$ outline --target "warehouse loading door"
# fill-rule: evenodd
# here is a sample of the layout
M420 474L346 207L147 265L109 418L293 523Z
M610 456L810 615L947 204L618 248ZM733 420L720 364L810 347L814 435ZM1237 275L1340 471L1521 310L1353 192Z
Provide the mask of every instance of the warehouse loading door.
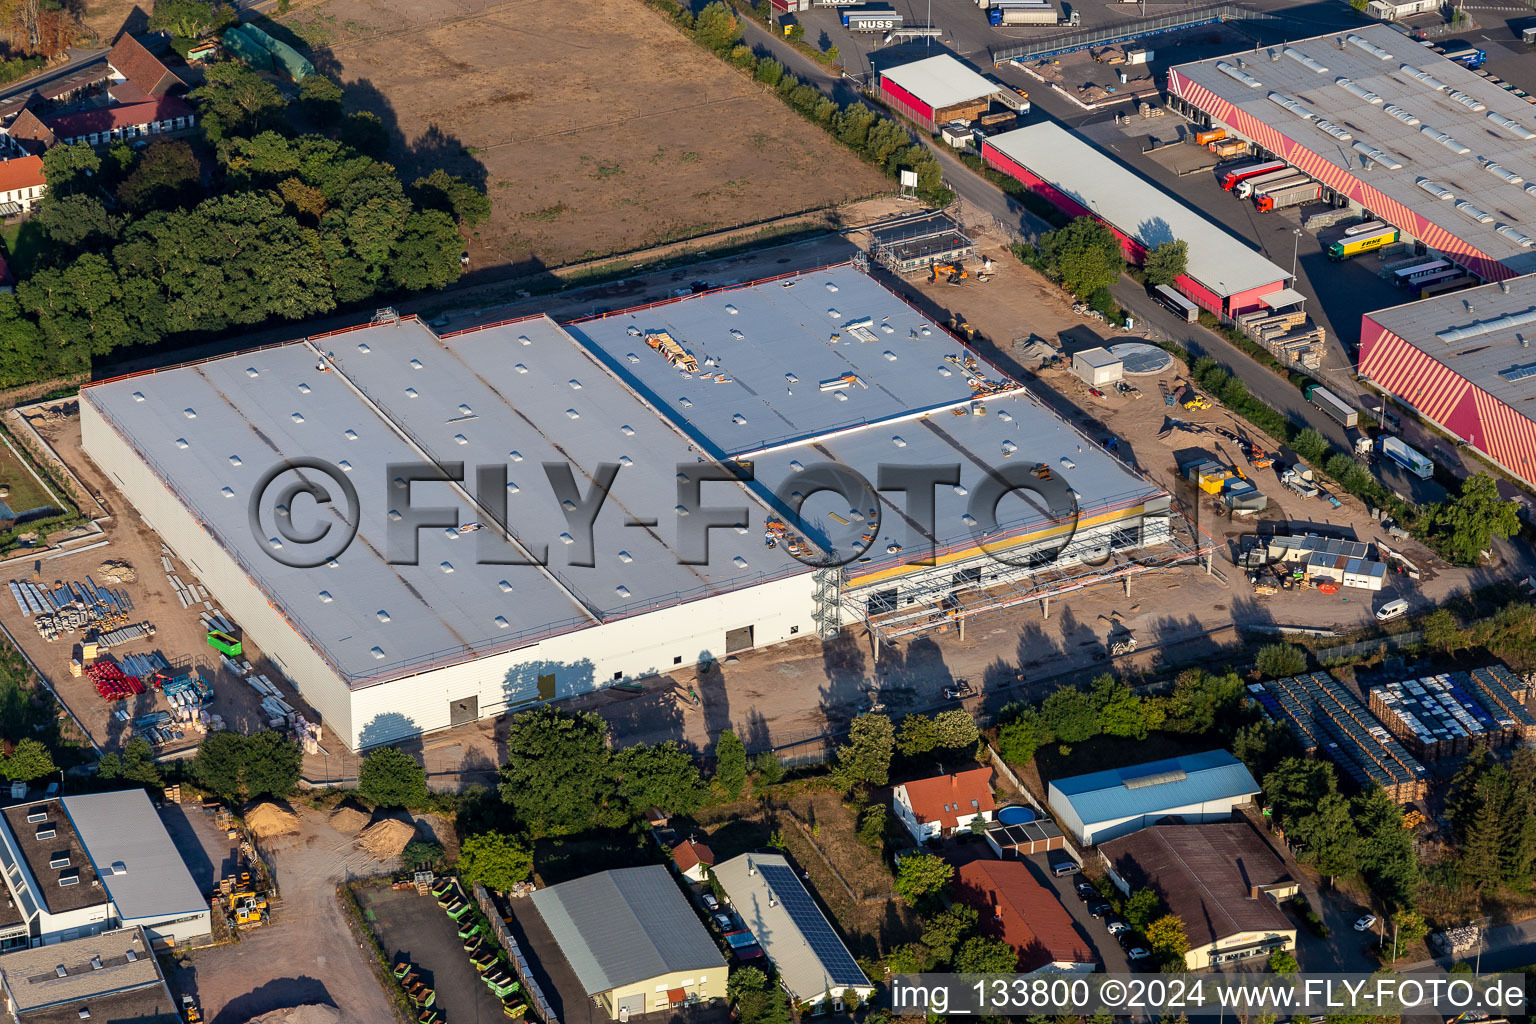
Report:
M754 645L754 627L749 625L735 629L728 630L726 634L726 654L751 649Z
M552 700L556 695L556 674L543 674L538 677L538 699L543 700Z
M639 993L621 997L618 1003L620 1021L626 1021L631 1016L636 1016L645 1013L645 993Z
M450 702L450 727L455 727L472 723L478 720L478 696L472 696L467 698Z

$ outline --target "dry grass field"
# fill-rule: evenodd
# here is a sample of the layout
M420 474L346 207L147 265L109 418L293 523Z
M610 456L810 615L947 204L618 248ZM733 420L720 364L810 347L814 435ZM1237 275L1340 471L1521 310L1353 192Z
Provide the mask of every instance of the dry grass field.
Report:
M889 182L716 58L692 45L658 15L635 0L597 0L576 6L528 0L483 4L461 0L325 0L296 7L280 23L309 44L315 64L345 84L348 108L377 112L396 137L392 156L408 181L439 166L483 181L493 201L493 215L470 242L472 267L513 263L557 265L822 206L886 190Z

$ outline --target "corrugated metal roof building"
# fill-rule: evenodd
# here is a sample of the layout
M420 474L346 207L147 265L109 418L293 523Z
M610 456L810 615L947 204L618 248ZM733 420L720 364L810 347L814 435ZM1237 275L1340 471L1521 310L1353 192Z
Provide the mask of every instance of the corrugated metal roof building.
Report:
M1051 781L1049 788L1049 804L1063 826L1081 843L1091 845L1144 829L1169 816L1187 822L1226 821L1234 808L1250 801L1261 790L1246 767L1228 751L1216 750Z
M594 997L614 1019L627 1019L628 1015L725 998L727 971L725 960L665 866L651 866L605 871L536 891L531 898L588 996Z
M944 54L878 71L877 87L880 98L903 115L932 131L940 124L956 119L970 121L985 113L999 90L998 84L990 81L953 56Z

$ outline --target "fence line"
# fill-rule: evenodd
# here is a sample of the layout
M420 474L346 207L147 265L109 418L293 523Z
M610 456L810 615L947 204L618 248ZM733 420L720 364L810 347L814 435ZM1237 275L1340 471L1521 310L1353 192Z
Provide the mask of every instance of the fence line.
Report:
M1344 645L1317 652L1316 656L1319 662L1327 662L1375 652L1382 649L1394 650L1421 642L1423 635L1421 631L1412 631L1373 640Z
M1040 40L1013 47L991 50L990 57L995 65L1017 60L1029 60L1069 53L1092 46L1132 40L1186 28L1192 28L1228 20L1278 20L1274 15L1250 10L1228 2L1216 6L1164 15L1132 23L1123 23L1061 36L1051 40Z
M507 953L515 971L523 985L523 990L532 1004L536 1015L546 1024L561 1024L538 984L534 979L519 945L510 932L500 912L483 884L477 882L473 888L475 898L502 947Z

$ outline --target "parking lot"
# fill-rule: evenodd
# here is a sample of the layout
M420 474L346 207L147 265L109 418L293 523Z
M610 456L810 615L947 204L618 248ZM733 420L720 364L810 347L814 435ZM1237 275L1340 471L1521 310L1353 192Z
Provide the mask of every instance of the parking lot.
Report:
M412 963L421 979L436 991L435 1009L449 1021L489 1021L503 1017L502 1004L481 980L464 950L455 924L431 896L379 887L365 890L360 894L360 903L372 916L373 928L392 964L402 960Z

